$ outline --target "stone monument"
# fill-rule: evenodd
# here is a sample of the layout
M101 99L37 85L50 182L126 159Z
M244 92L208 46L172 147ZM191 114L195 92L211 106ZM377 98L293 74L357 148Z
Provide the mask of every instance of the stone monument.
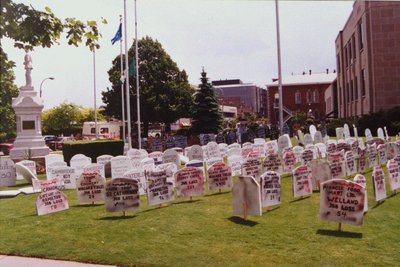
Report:
M41 131L41 113L44 107L42 98L40 98L32 85L31 70L32 72L32 61L29 52L29 50L26 46L25 50L26 54L24 58L26 85L20 88L18 97L12 99L12 107L15 111L16 115L17 136L14 143L14 147L10 152L10 157L14 160L43 157L49 154L49 149L46 145Z

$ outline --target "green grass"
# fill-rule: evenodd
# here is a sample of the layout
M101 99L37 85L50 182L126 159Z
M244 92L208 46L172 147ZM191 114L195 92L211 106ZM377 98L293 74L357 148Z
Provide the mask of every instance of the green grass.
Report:
M337 223L319 221L319 193L314 193L311 197L296 201L291 197L291 177L287 176L282 179L283 204L269 212L265 210L262 217L249 217L247 222L237 217L232 217L232 195L229 190L222 193L208 192L202 197L197 197L191 202L186 199L177 199L166 207L160 208L147 206L145 197L142 198L142 209L137 212L127 212L126 218L120 213L106 213L104 205L78 205L75 190L66 191L69 200L70 210L43 216L36 216L35 203L37 195L20 195L14 198L0 200L0 254L7 254L130 266L291 266L394 266L400 264L400 194L389 198L382 204L375 207L370 171L367 175L369 204L370 208L361 227L343 225L341 235L337 231Z

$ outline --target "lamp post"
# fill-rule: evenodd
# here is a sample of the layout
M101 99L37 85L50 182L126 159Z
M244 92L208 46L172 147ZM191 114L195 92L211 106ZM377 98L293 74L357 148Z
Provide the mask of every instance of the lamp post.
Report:
M42 95L42 86L44 82L45 81L49 79L52 80L56 79L53 77L48 77L44 79L43 79L40 85L40 89L39 94L41 99Z

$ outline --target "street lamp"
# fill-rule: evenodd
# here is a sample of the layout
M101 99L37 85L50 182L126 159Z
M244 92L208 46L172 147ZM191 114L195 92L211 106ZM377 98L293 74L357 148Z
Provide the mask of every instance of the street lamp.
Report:
M44 79L43 79L40 85L40 91L39 94L41 99L42 95L42 86L44 82L45 81L49 79L52 80L56 79L53 77L48 77Z

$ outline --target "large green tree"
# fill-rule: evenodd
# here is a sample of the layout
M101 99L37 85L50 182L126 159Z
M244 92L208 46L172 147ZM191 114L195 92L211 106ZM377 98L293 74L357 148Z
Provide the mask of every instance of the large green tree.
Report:
M89 47L91 51L99 48L98 40L100 35L96 21L91 21L83 22L74 18L68 18L63 21L55 16L51 9L46 7L44 11L37 10L31 5L19 4L9 0L0 0L0 39L7 38L13 40L15 48L22 48L27 47L31 49L38 46L49 47L59 42L62 33L66 33L68 44L77 46L83 42ZM1 68L0 81L2 106L0 110L1 125L0 130L0 138L15 132L15 114L11 107L11 97L16 96L18 92L14 83L15 78L12 70L16 63L8 60L6 51L3 51L0 41L0 64ZM107 23L103 18L102 22Z
M189 86L187 75L184 70L181 71L176 64L162 47L161 43L149 37L145 37L138 42L139 60L139 68L140 108L141 119L144 129L143 135L147 136L149 122L157 122L164 123L168 126L171 123L182 117L189 117L192 104L193 89ZM109 71L109 79L112 84L111 89L107 87L107 91L102 92L102 100L106 105L105 110L107 115L121 119L122 115L121 96L121 83L120 58L118 55L112 62L113 65ZM130 101L131 119L133 122L137 121L136 74L134 78L130 80ZM135 49L134 45L129 50L128 55L130 64L135 59Z
M201 73L201 83L198 90L195 95L192 119L192 132L196 134L205 133L218 133L221 129L223 120L222 115L219 108L218 102L215 96L213 86L209 83L206 72L203 70Z

